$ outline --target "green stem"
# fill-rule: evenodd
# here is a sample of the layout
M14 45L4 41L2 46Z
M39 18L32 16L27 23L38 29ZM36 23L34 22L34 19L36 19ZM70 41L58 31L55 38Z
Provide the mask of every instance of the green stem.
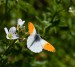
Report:
M3 63L3 59L2 59L1 55L6 55L7 57L8 53L8 52L11 48L12 46L13 48L13 44L14 44L16 40L14 40L12 44L5 50L5 52L0 55L0 63Z
M11 47L13 47L13 43L14 44L16 40L14 40L12 44L8 47L4 53L4 55L7 55L8 52Z

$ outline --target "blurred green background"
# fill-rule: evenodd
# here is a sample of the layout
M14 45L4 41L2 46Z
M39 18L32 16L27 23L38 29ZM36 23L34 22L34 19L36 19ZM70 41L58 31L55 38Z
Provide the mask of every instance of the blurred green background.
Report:
M0 67L75 67L75 0L0 0ZM26 33L28 31L28 27L27 26L30 21L34 23L35 26L37 31L41 36L43 38L49 42L56 48L56 52L54 53L43 50L41 53L34 53L29 50L26 45L26 40L22 41L20 41L17 43L13 43L13 40L8 40L6 39L6 35L4 29L4 27L10 28L11 26L15 26L16 28L18 18L22 18L21 19L26 21L24 25L25 25L26 29ZM23 34L22 38L23 37L27 38L28 36L29 35ZM12 43L13 46L11 47L6 52L6 50Z

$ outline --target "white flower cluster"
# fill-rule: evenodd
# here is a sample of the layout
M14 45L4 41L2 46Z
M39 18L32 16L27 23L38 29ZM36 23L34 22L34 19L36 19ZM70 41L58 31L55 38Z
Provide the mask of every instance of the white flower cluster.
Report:
M6 34L6 38L9 39L18 39L19 37L19 36L16 31L16 27L11 27L9 30L9 32L6 26L4 29ZM18 19L17 27L21 28L25 22L26 21L22 21L21 19Z

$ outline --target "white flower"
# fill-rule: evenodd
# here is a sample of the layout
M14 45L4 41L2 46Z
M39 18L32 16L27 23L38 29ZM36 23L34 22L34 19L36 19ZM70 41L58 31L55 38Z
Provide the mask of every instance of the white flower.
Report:
M73 8L71 7L69 7L69 12L73 12Z
M22 27L25 22L26 21L22 21L21 19L18 19L18 26Z
M75 16L75 8L73 7L69 7L69 12L73 15Z
M5 27L4 29L6 34L6 38L9 39L18 39L19 37L18 33L17 35L16 32L16 28L15 27L11 27L8 32L8 29Z

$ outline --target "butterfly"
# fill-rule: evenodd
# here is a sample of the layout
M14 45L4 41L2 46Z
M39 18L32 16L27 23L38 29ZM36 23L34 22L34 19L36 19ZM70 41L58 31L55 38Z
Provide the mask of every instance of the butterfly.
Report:
M30 31L28 31L30 35L27 39L27 48L33 52L35 53L39 53L42 52L43 49L51 52L55 52L55 48L49 43L45 40L41 38L39 34L37 34L36 30L32 22L29 22L28 25L28 30Z

